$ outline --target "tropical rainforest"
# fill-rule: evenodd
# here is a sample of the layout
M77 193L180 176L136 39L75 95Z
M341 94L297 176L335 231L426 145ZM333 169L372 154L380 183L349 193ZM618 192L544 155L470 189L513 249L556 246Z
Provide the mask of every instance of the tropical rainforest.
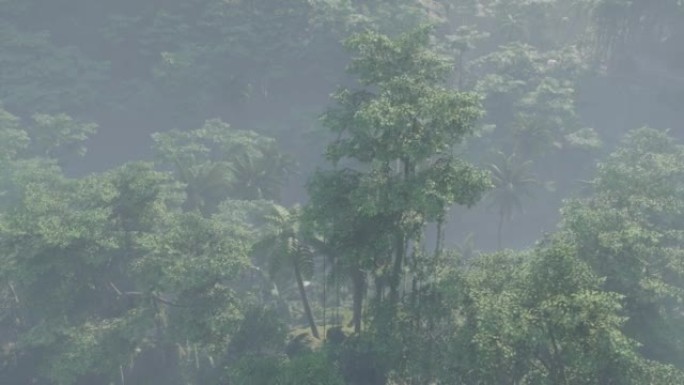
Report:
M684 119L684 2L671 0L0 0L0 385L684 385Z

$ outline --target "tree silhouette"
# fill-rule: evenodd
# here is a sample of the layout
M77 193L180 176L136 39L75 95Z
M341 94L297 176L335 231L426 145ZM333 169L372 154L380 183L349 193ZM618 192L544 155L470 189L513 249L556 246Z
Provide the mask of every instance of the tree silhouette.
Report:
M489 192L490 208L496 208L498 213L499 219L497 230L497 248L501 250L501 239L502 229L504 221L512 219L515 211L524 211L522 201L524 197L532 198L532 189L541 185L541 184L530 170L532 161L520 161L514 153L507 156L499 151L497 161L489 165L492 181L494 188Z

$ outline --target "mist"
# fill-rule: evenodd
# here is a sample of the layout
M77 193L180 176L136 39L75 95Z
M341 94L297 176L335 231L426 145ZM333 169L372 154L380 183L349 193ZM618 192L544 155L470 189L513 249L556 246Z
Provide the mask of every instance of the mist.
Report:
M0 0L0 384L79 385L206 385L671 384L684 383L684 109L684 6L680 1L586 0L135 0Z

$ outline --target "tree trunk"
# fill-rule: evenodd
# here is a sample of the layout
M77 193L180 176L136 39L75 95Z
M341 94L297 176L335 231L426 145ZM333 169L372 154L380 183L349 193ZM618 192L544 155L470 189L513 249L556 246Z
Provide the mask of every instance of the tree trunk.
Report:
M497 231L497 250L501 250L502 244L501 238L502 234L502 228L504 220L504 216L503 213L500 213L498 226Z
M464 60L463 59L464 53L465 52L461 51L458 56L458 62L459 60L458 69L459 76L458 79L458 91L463 91L464 85L464 68L463 64Z
M440 217L437 221L436 226L436 236L434 256L436 260L442 253L443 233L444 218Z
M296 259L293 263L294 267L295 276L299 290L302 302L307 320L311 329L312 335L316 338L320 338L318 331L309 303L306 293L298 261Z
M390 305L393 309L399 301L399 287L402 271L405 252L405 238L403 234L398 234L397 237L395 247L395 256L390 278L390 290L389 297Z
M326 273L327 273L326 269L326 265L327 256L323 255L323 275L322 279L323 287L323 339L325 340L327 337L327 286Z
M389 297L389 301L390 308L394 309L399 301L399 287L402 275L407 243L407 235L402 228L402 223L403 213L395 220L394 260L389 279L390 290ZM408 181L413 172L414 167L413 166L408 158L402 158L403 168L403 180Z
M373 279L375 290L375 298L374 298L377 303L382 303L383 299L384 299L385 285L385 276L377 275L379 274L375 273L374 272Z
M353 292L353 319L354 331L356 334L360 334L361 330L362 308L363 302L363 296L365 289L365 281L363 273L358 267L354 267L352 274Z

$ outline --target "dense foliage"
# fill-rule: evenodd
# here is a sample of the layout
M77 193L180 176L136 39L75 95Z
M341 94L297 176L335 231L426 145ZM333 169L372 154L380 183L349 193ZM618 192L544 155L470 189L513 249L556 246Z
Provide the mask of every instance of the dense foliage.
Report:
M678 138L684 87L684 7L680 1L576 0L199 0L171 1L0 0L0 383L52 385L128 384L163 385L502 385L684 384L684 146Z

